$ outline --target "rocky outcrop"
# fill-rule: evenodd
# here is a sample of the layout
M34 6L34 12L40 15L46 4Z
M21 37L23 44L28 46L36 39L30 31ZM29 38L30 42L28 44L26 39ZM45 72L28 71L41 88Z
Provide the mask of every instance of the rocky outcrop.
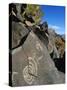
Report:
M60 56L60 58L62 58L65 50L64 47L65 49L65 40L61 38L63 37L57 36L56 36L55 40L55 44Z
M16 4L11 6L15 8L13 10L10 14L9 19L11 20L11 24L10 24L12 28L11 29L12 32L11 37L11 44L12 44L10 48L10 55L12 55L12 72L10 69L10 74L12 82L12 86L32 85L36 85L51 84L57 84L64 83L65 81L65 52L65 46L64 48L65 42L63 38L62 40L62 37L55 33L56 32L52 29L49 29L47 22L42 23L44 24L34 25L32 27L32 22L30 22L30 18L27 15L27 19L25 22L24 19L21 15L21 11L22 9L23 13L27 5L24 4L23 8L22 5L18 4ZM11 8L10 11L12 10ZM21 9L20 11L20 7ZM25 23L26 22L28 23Z
M64 78L64 74L60 74L60 73L55 66L54 63L50 57L49 53L46 47L32 31L31 31L26 40L22 46L12 51L12 66L13 64L12 69L12 73L16 72L18 74L13 75L12 84L13 86L28 85L34 85L49 84L53 84L64 83ZM63 78L61 78L62 76Z

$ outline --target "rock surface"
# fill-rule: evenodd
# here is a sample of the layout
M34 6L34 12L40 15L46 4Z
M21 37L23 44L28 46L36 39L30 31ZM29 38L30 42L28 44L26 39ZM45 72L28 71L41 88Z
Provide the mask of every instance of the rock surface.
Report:
M28 22L30 21L26 21L25 20L26 24L22 21L24 21L24 17L21 16L21 6L23 5L17 4L13 5L12 6L10 9L10 20L12 21L11 23L12 39L11 41L12 45L10 54L12 55L12 71L10 70L11 77L12 81L12 86L20 86L37 85L54 84L66 83L65 82L65 51L65 41L60 35L56 34L54 30L53 29L49 29L48 26L47 22L43 24L39 25L31 26L34 25ZM13 6L13 13L16 15L11 15L11 12ZM24 8L22 6L22 12L24 12ZM24 4L25 9L26 8L26 4Z
M28 34L29 32L29 31L24 25L24 24L16 22L12 22L12 48L14 48L18 46L22 38Z
M38 85L49 84L53 84L64 83L64 74L60 74L56 67L55 67L54 63L50 57L50 56L46 47L32 31L31 31L23 45L23 46L20 47L12 51L12 73L16 73L13 75L12 84L14 86L29 85Z

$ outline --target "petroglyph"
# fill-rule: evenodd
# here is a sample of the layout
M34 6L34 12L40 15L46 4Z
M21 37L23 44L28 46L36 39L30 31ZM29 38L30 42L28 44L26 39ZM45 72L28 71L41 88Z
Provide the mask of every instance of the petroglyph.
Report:
M36 49L39 51L43 51L43 48L42 47L38 41L36 41Z
M39 57L38 60L38 61L42 59L43 57L43 55Z
M37 75L37 62L33 59L35 58L29 57L28 56L29 64L29 73L34 74L35 74L36 77ZM30 70L31 68L32 66L32 70Z
M29 69L27 65L23 70L23 75L24 79L27 84L32 84L34 80L34 76L33 76L29 74L29 70L27 69Z
M23 75L24 79L27 84L33 84L33 82L37 79L35 79L37 76L37 64L35 60L33 59L35 58L29 57L28 56L29 63L30 64L26 66L23 70Z

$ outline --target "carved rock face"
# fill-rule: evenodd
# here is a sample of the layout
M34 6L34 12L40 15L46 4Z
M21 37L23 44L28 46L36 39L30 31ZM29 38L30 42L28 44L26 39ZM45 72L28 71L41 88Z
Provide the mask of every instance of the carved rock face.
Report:
M12 72L10 72L12 79L11 77L12 81L12 86L20 86L24 85L22 86L29 85L35 85L52 84L56 84L63 83L65 82L65 78L63 73L58 71L52 59L59 58L59 54L60 53L62 52L60 51L63 51L64 48L61 48L62 50L58 50L57 50L55 43L56 32L55 34L55 32L50 30L48 32L48 26L47 22L44 22L41 26L41 28L38 24L36 28L36 26L33 26L33 21L34 23L33 17L29 16L31 15L25 15L24 13L24 17L21 16L21 12L23 13L26 7L26 5L25 4L21 5L23 4L12 4L11 8L10 9L9 14L11 14L11 10L13 10L14 15L13 15L9 18L13 20L9 20L11 21L11 28L12 34L11 38L12 42L11 48L12 52L9 54L12 54ZM51 53L53 53L52 58L50 56ZM58 64L58 66L60 65L62 64ZM23 23L24 20L24 25ZM59 51L59 52L58 54L58 51ZM27 27L28 26L30 27Z
M17 72L18 73L15 78L15 83L14 81L13 86L29 85L35 85L48 84L63 83L64 83L64 79L62 78L61 77L61 76L57 70L52 60L51 59L46 47L32 31L31 31L23 45L22 47L21 45L21 49L19 48L15 50L13 50L12 55L12 66L13 64L12 70L13 72ZM63 74L62 77L64 76Z

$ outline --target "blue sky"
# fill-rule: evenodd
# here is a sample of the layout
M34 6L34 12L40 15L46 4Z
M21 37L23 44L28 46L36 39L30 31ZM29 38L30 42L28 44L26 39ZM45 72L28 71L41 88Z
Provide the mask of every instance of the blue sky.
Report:
M47 21L49 26L50 27L54 29L55 29L55 31L59 34L64 34L65 32L65 7L63 6L53 6L45 5L41 5L41 10L43 11L44 15L42 18L42 22Z

